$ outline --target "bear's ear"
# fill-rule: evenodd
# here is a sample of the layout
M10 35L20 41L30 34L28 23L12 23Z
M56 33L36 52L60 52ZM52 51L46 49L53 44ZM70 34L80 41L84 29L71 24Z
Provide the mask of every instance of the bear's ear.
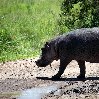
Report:
M45 46L48 46L48 42L47 43L46 41Z
M48 42L46 42L46 45L48 45Z

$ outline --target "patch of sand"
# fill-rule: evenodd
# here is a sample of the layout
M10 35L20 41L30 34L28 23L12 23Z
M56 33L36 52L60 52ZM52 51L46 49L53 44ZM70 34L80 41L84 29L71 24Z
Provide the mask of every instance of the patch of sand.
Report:
M9 92L17 91L21 91L25 89L28 89L39 86L47 86L52 84L56 84L60 86L56 92L50 93L49 94L44 96L42 99L76 99L76 96L77 97L81 99L98 99L99 97L99 63L90 63L86 62L86 76L87 78L85 82L81 81L78 81L76 78L78 74L79 76L79 67L76 61L73 60L67 67L63 75L62 74L62 78L65 78L58 81L53 81L49 79L50 80L42 79L38 79L35 77L51 77L57 73L59 69L59 61L55 61L53 62L51 68L49 65L46 67L37 67L35 63L35 60L37 59L27 59L25 60L19 60L11 62L0 63L0 93ZM74 96L75 98L73 98Z

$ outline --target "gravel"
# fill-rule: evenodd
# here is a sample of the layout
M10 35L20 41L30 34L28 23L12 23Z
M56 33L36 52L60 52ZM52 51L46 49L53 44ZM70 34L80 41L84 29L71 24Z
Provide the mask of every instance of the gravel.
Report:
M54 61L52 64L52 66L48 65L47 67L37 67L35 63L35 60L37 60L37 58L35 59L27 59L8 62L2 63L0 63L0 94L5 93L12 92L19 92L23 90L28 89L34 88L40 86L47 86L57 84L58 87L57 90L48 94L46 94L41 98L44 99L99 99L99 63L92 63L86 62L86 81L80 81L76 78L79 73L79 67L76 61L73 60L67 67L63 75L62 74L62 79L61 79L58 81L52 81L50 78L57 73L59 69L59 61ZM2 98L1 98L1 94L0 96L0 99L1 99L11 99L6 96L2 96ZM3 98L6 97L8 98ZM38 76L38 80L37 78ZM47 78L48 76L49 78Z

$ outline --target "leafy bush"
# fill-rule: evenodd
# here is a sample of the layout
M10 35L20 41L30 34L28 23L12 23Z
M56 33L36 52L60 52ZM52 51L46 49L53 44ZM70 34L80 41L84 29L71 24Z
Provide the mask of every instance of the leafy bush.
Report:
M2 61L13 60L30 57L34 57L38 55L40 53L40 49L43 45L44 42L48 40L53 36L57 35L59 31L58 28L57 20L59 17L61 0L1 0L0 3L0 62Z
M99 27L99 0L64 0L62 4L62 8L61 6L62 13L60 15L59 25L60 25L61 32L65 32L66 30L70 31L68 30L79 28L94 27Z

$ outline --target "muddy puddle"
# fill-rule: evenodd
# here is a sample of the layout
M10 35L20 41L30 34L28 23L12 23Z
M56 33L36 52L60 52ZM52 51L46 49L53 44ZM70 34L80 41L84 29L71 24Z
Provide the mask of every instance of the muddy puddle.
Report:
M20 99L41 99L41 97L49 93L57 90L57 86L53 85L51 86L47 86L34 88L23 91L19 97L17 98Z
M25 90L21 92L17 92L5 93L0 94L0 99L41 99L43 96L55 91L56 91L58 87L55 85L51 85L49 86L45 86L37 87Z

